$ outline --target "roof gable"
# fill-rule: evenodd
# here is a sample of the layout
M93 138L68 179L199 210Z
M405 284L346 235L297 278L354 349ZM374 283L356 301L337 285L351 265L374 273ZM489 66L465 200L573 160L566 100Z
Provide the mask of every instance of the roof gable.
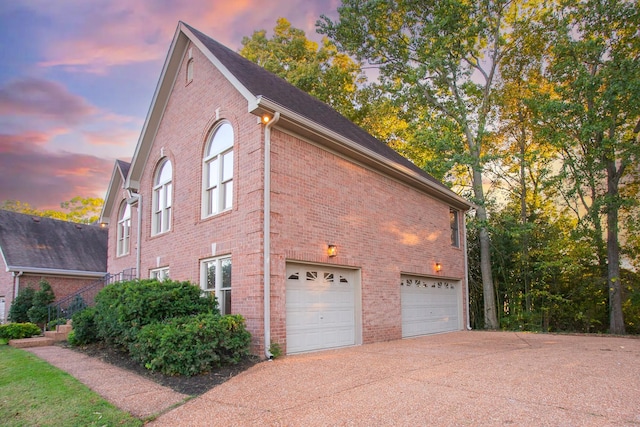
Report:
M81 272L105 274L107 270L107 229L97 226L73 223L49 218L35 216L3 210L0 210L0 246L6 266L8 271L25 271L38 272L55 271L63 275L62 270L77 274Z
M164 65L143 130L138 142L125 187L137 190L158 127L189 43L193 43L247 100L248 111L259 116L264 112L280 112L281 118L276 127L284 127L303 136L321 140L334 145L341 153L359 160L446 200L453 205L467 210L471 205L453 192L441 182L418 167L391 148L356 125L329 106L247 59L185 23L180 22L178 26Z
M120 160L116 160L105 198L99 221L101 223L108 224L110 220L114 208L119 199L120 190L124 189L124 184L126 181L130 168L130 163Z

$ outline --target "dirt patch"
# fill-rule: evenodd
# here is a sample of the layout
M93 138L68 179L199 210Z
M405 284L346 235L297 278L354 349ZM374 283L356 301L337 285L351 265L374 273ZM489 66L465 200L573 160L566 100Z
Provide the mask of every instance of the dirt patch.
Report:
M243 361L236 365L225 366L200 375L190 377L182 376L170 376L157 372L150 371L140 364L129 357L127 353L106 345L100 343L77 347L72 347L65 343L60 344L61 345L72 350L79 352L91 357L95 357L105 362L132 372L151 380L159 384L170 388L177 392L193 396L198 396L258 363L259 359L253 356L244 359Z

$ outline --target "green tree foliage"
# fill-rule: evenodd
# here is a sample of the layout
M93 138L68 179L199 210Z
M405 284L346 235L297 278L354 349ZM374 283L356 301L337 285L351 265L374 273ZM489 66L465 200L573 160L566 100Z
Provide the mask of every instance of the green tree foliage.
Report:
M552 35L546 76L553 87L553 92L540 103L540 118L547 132L547 136L558 148L562 155L563 165L562 172L564 196L581 218L581 228L594 243L595 262L600 266L602 280L608 292L611 333L625 333L622 307L623 291L620 268L620 213L637 207L638 191L630 192L623 189L637 179L637 170L640 163L640 147L635 138L634 129L640 117L640 38L637 33L640 26L640 9L635 1L613 0L586 0L579 2L563 2L547 16L547 30Z
M353 61L348 55L339 52L334 44L325 38L321 46L307 38L303 30L295 28L284 18L278 18L272 38L268 38L265 30L255 31L251 37L244 37L242 41L243 46L238 53L284 79L295 86L328 104L345 116L351 119L355 119L356 97L359 84L366 80L358 63Z
M33 294L32 305L27 312L30 321L39 325L44 328L45 323L47 323L49 314L49 305L54 302L55 296L51 286L46 280L41 280L39 284L41 288Z
M105 200L98 198L94 198L88 197L84 198L77 196L68 201L62 202L60 205L63 210L55 210L51 209L41 210L32 206L28 203L15 200L5 200L0 205L0 209L37 216L52 218L72 222L89 224L97 222Z
M33 306L33 301L34 295L36 291L32 287L28 287L22 290L15 298L12 303L10 308L8 317L11 322L21 323L25 323L30 322L28 314L28 310Z
M491 267L489 234L485 225L488 217L483 177L487 166L498 154L493 145L492 129L496 127L496 91L500 66L508 50L514 48L512 27L521 20L528 19L528 11L522 4L509 1L486 1L470 2L459 0L440 1L390 0L345 0L339 8L339 20L335 22L324 15L318 23L320 32L328 35L340 48L378 68L382 85L396 103L413 114L414 135L421 136L428 143L434 144L433 150L446 154L445 161L460 165L469 175L473 200L478 206L476 211L480 251L486 327L495 329L498 325ZM509 13L514 4L520 6L519 13Z

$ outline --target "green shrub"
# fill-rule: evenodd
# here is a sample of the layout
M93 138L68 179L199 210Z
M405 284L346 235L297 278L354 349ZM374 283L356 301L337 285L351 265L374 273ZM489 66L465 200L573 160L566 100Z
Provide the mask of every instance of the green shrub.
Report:
M155 323L143 327L137 336L137 340L128 346L130 353L134 359L140 362L148 369L161 372L168 375L179 375L192 376L226 364L236 364L244 357L248 355L251 338L250 333L246 330L243 317L239 315L233 315L221 316L212 312L198 315L171 319L164 323Z
M168 280L161 282L153 279L115 283L101 290L96 297L95 314L95 320L98 337L106 342L127 348L130 343L134 342L137 334L141 328L147 325L176 317L193 315L201 313L219 313L215 297L201 297L201 288L188 282L179 282Z
M50 331L55 331L57 326L60 325L64 325L68 322L66 318L58 318L52 320L47 323L47 330Z
M67 341L74 346L86 345L98 341L97 331L95 323L95 307L90 307L74 314L72 318L73 333L68 336Z
M28 309L27 314L31 322L44 326L48 319L49 313L49 306L55 299L54 293L49 283L45 280L40 280L40 289L34 293L32 301L32 306Z
M30 323L7 323L9 324L0 325L0 338L9 339L17 339L28 338L34 336L40 335L42 331L36 324Z
M34 288L28 287L19 291L19 295L13 300L9 312L9 321L18 323L22 323L29 322L30 320L27 313L33 304L33 299L35 292Z

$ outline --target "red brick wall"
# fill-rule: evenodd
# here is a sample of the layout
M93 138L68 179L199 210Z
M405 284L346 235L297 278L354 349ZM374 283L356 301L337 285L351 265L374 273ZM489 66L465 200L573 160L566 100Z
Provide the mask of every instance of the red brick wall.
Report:
M152 268L169 266L172 279L200 282L200 259L231 254L233 274L233 311L242 314L253 337L254 352L261 353L263 349L262 223L263 159L263 126L257 123L257 118L247 112L247 102L195 47L194 81L185 84L185 63L177 78L154 142L140 184L142 198L142 247L140 277L148 277ZM442 276L463 278L463 253L450 245L448 206L407 186L296 138L274 129L272 157L272 339L286 348L285 311L285 260L332 263L361 269L362 286L363 342L401 338L400 273L434 274L433 265L437 260L443 264ZM220 120L228 120L234 128L234 197L232 209L207 219L201 219L202 157L209 132L217 124L216 109ZM173 205L171 231L151 237L152 181L156 167L165 155L173 164ZM132 211L132 238L131 255L115 258L117 218L111 218L109 245L109 272L115 272L135 265L137 210ZM339 256L329 259L325 252L327 243L338 244Z
M273 247L275 264L272 290L275 295L285 295L285 259L329 263L359 268L361 272L363 343L401 338L400 274L432 275L460 279L464 285L464 261L462 249L451 247L448 205L393 179L287 134L274 131L272 141L272 205ZM279 298L272 310L274 314L272 320L273 330L280 334L272 339L285 343L284 298ZM330 259L326 254L327 244L337 244L338 256ZM442 270L437 274L434 269L436 261L442 263Z
M100 278L90 277L78 277L58 276L24 273L20 278L20 290L30 287L37 291L41 288L39 284L41 280L46 280L51 286L55 296L55 301L58 301L78 291L84 287L96 282Z
M231 255L233 280L232 303L233 311L243 314L252 333L256 350L261 352L262 310L262 152L261 148L262 128L254 116L247 114L247 101L210 65L212 64L194 47L194 79L190 84L185 83L184 64L177 79L148 159L140 185L142 198L142 245L140 277L147 278L153 268L169 266L171 279L188 280L198 284L200 280L200 260L216 256ZM205 219L201 219L202 158L210 131L222 120L230 122L234 130L234 192L232 209ZM151 237L152 194L153 179L156 168L163 156L171 160L173 168L173 194L171 231ZM137 229L137 209L133 209L131 253L124 257L116 257L117 219L111 218L109 244L109 273L135 266Z

